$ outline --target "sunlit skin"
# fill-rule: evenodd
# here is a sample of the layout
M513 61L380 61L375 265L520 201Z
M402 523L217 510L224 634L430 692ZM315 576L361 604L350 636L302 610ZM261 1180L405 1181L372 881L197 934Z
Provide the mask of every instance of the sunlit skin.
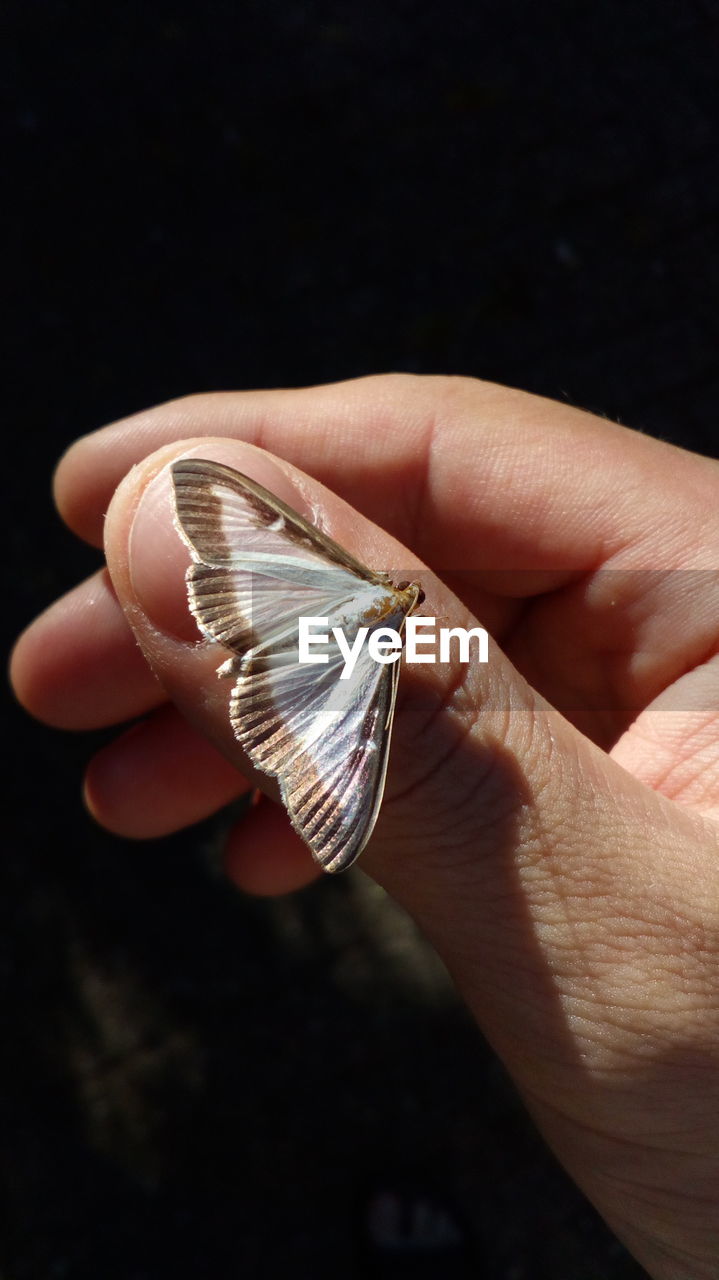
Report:
M195 821L263 779L243 777L227 715L227 681L217 680L217 647L199 643L184 587L189 555L172 524L168 464L182 454L217 459L253 477L369 566L420 575L431 613L448 626L485 626L494 640L488 664L420 665L403 670L384 808L360 865L402 903L432 940L559 1158L655 1280L716 1280L719 1241L719 572L719 473L717 464L564 406L470 379L391 377L297 390L195 396L155 408L81 439L65 454L55 478L58 507L71 529L97 546L104 544L109 568L48 609L20 639L11 668L18 697L35 716L64 728L92 728L146 715L90 761L85 784L88 807L109 830L135 838L167 833ZM280 808L268 799L254 807L228 838L226 873L249 893L284 894L320 874Z

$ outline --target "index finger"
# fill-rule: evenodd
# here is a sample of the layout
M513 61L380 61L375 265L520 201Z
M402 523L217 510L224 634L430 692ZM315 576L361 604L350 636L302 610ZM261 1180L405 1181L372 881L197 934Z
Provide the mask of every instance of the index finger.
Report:
M312 475L412 549L440 575L471 578L486 589L514 596L547 590L610 560L629 546L637 549L632 567L671 567L684 550L682 512L695 527L717 526L716 471L711 462L570 407L474 379L388 375L301 389L221 393L188 397L150 409L84 437L71 447L57 468L55 497L70 528L99 546L103 517L115 489L129 469L160 446L188 437L223 436L262 446ZM658 547L657 528L664 532Z

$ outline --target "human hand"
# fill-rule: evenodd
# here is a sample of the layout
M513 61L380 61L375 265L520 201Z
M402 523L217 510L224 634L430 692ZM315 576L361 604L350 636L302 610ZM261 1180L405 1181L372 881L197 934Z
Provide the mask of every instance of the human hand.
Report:
M719 615L717 464L551 402L468 380L379 377L324 388L193 397L156 408L78 441L63 459L57 474L57 503L70 528L100 546L107 506L105 546L112 583L101 573L50 608L20 639L12 667L18 696L38 717L65 728L88 728L147 717L94 757L85 782L89 806L100 822L122 835L161 835L203 817L248 786L227 759L237 759L215 647L199 646L184 587L187 551L172 525L167 463L188 450L244 470L308 517L319 511L326 531L371 567L411 573L423 561L424 608L452 625L484 624L497 643L488 665L411 667L402 675L385 804L361 864L411 912L438 950L488 1038L499 1051L551 1146L621 1238L657 1280L714 1277L719 1255ZM318 871L281 810L269 802L254 806L230 836L225 866L240 886L256 892L281 893L310 881Z

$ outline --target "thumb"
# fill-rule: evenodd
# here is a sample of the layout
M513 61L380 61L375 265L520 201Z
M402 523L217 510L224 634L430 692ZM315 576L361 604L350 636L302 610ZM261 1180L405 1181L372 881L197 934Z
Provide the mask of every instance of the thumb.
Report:
M590 996L600 1004L614 998L615 965L607 962L607 947L614 947L617 964L626 960L617 936L618 919L631 942L635 981L654 982L657 952L675 945L677 905L687 900L688 867L694 859L700 821L647 789L582 736L537 695L494 645L486 662L403 665L385 798L380 818L360 864L408 908L435 943L498 1049L510 1058L527 1035L546 1047L549 1028L564 1042L567 1018ZM232 681L216 679L224 654L220 646L201 644L188 608L185 575L190 556L174 525L170 463L180 456L208 457L249 474L369 566L421 578L426 599L421 611L456 627L477 625L460 602L402 546L314 480L263 451L241 442L206 438L165 447L132 471L117 491L106 521L106 550L115 588L144 654L170 696L187 718L245 772L251 772L231 728L227 707ZM263 822L277 840L277 815L260 808L242 828L243 849L258 865L264 857ZM312 878L311 862L303 854L301 879ZM262 773L254 781L272 794L272 781ZM283 839L295 840L285 823Z
M716 833L703 819L649 790L575 730L534 692L494 646L488 661L406 666L402 673L385 802L361 865L409 910L436 946L487 1035L507 1064L553 1147L617 1232L645 1259L659 1256L647 1239L683 1235L671 1191L679 1179L692 1186L697 1203L708 1203L715 1166L715 1085L706 1090L707 1062L716 1047L716 990L719 983L719 863ZM119 488L108 515L106 548L115 589L149 663L177 705L227 756L245 768L228 717L228 684L215 676L223 651L197 643L198 632L188 613L185 578L189 555L174 526L169 463L179 456L205 456L244 471L370 566L420 576L426 599L423 610L454 626L474 626L463 605L406 550L316 482L270 455L239 442L205 439L167 447L134 469ZM268 833L278 847L295 837L260 805L241 828L244 851L233 864L247 884L249 859L261 866ZM311 878L309 856L297 851L304 869L293 882Z

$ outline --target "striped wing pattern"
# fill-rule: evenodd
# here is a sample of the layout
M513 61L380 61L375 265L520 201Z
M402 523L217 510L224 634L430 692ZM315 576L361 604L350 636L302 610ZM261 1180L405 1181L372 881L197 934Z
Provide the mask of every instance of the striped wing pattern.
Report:
M377 664L364 643L350 679L339 679L345 662L330 627L341 626L350 645L360 626L402 629L419 596L418 588L396 589L385 574L373 573L257 483L221 463L186 458L172 465L177 527L193 558L187 574L189 607L203 636L228 648L232 656L219 669L219 674L235 676L229 711L235 736L254 765L277 779L290 820L324 870L339 871L350 865L366 845L380 810L400 663ZM298 662L298 619L309 616L328 617L327 663L311 665Z

